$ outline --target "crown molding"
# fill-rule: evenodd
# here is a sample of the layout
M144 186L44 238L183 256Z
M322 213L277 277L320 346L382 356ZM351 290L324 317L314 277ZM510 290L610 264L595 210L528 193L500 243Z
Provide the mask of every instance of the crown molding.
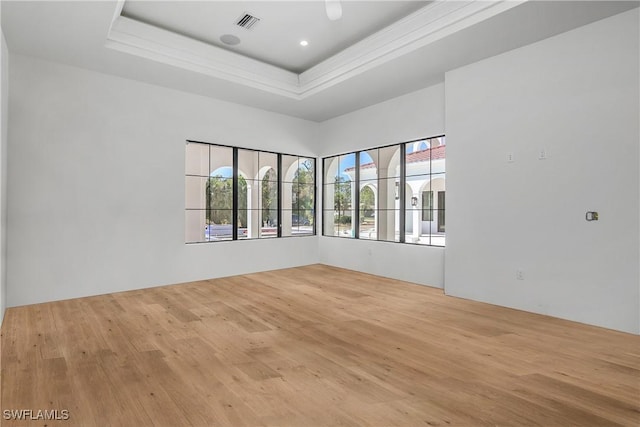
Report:
M119 0L117 4L105 46L109 48L187 70L218 78L297 100L301 100L318 93L348 79L436 41L523 3L528 0L476 1L442 0L433 2L410 15L351 46L317 65L299 74L184 36L120 15L125 0Z
M299 98L299 82L298 75L280 68L191 38L119 15L113 23L106 42L106 47L174 66L256 88L295 99Z
M301 94L309 96L408 53L425 46L470 26L503 12L528 0L516 1L511 0L497 1L478 1L440 0L432 3L357 43L300 74Z

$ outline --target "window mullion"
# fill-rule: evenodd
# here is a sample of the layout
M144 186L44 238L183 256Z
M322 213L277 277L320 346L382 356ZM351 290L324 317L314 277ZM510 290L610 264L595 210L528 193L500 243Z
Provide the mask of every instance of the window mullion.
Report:
M283 185L282 162L282 154L277 154L277 175L278 179L277 184L277 236L278 238L282 237L283 211Z
M400 144L400 185L399 194L400 198L399 205L399 242L405 243L406 210L405 205L406 207L406 144Z
M354 199L355 209L353 209L354 214L353 223L354 234L354 238L359 239L360 223L360 190L359 192L360 184L360 152L355 152L355 182L353 190L355 192Z
M211 231L211 226L213 214L211 208L211 186L210 188L211 178L211 147L209 144L207 147L208 164L207 175L207 182L210 185L205 185L205 189L208 189L208 194L205 195L205 204L206 202L205 211L205 224L207 223L206 219L209 219L209 224L206 225Z
M316 235L317 232L318 216L319 215L324 218L322 214L324 207L324 198L322 201L321 209L319 213L317 208L318 184L318 174L317 163L316 158L313 158L313 182L314 186L313 193L313 212L312 216L313 220L313 235ZM324 159L323 162L323 167L322 171L324 171Z
M238 222L239 190L238 179L239 181L238 164L238 148L234 147L233 150L233 170L232 193L232 240L238 240Z

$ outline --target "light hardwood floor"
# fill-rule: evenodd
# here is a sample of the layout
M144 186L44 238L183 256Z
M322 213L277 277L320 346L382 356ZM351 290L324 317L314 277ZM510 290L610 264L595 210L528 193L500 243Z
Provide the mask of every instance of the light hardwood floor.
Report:
M69 410L69 421L4 421L2 426L187 426L399 426L492 425L595 426L640 424L640 337L505 308L444 296L440 290L321 265L310 266L8 309L2 328L1 349L2 409Z

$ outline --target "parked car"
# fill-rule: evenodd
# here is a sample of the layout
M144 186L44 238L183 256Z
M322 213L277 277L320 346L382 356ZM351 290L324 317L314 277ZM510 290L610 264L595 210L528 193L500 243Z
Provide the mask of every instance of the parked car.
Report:
M297 214L292 214L292 224L293 226L297 226L304 225L302 226L310 225L310 221L306 218L302 217Z
M206 240L228 239L232 237L233 229L231 224L211 224L205 226L205 236ZM238 228L238 237L247 237L247 228Z

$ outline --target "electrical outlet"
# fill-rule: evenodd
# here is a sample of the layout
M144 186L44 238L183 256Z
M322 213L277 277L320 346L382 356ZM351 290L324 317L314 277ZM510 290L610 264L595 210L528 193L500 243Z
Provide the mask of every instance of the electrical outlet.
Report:
M516 279L519 280L524 280L524 272L521 270L516 270Z
M598 212L592 211L590 211L586 213L585 217L586 221L597 221L599 220L599 216Z
M515 157L513 153L512 152L508 152L506 156L506 159L508 163L511 163L515 161Z
M540 160L544 160L548 158L548 153L546 149L545 148L541 148L539 151L538 159Z

